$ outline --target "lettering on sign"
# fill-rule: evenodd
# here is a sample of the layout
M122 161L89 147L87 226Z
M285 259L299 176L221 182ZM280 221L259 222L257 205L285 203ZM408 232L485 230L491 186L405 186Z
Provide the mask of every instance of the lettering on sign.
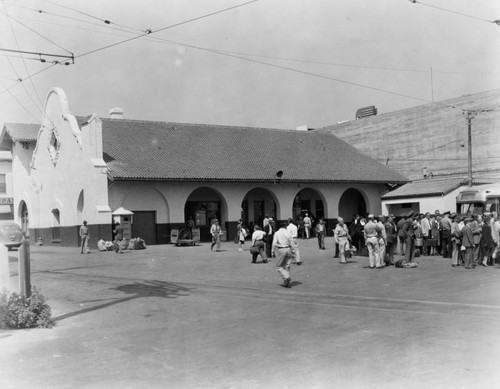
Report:
M0 205L13 205L13 198L0 198Z

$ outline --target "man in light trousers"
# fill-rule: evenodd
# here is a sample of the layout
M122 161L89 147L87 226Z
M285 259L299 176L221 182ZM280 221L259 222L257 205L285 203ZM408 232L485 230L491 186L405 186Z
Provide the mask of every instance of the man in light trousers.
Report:
M301 265L302 263L300 256L300 253L298 247L298 228L294 223L293 225L293 221L290 217L287 222L288 222L287 228L286 228L292 238L293 258L291 259L294 259L297 265Z
M293 254L293 245L292 238L286 228L288 223L282 223L279 230L274 234L272 245L272 249L276 256L276 264L277 270L283 278L283 283L281 286L288 288L290 287L291 278L290 277L290 266Z
M368 217L368 221L364 227L364 234L366 245L368 249L369 253L369 265L371 269L376 268L382 268L381 263L379 252L379 239L378 237L381 232L380 228L374 221L374 215L370 214Z

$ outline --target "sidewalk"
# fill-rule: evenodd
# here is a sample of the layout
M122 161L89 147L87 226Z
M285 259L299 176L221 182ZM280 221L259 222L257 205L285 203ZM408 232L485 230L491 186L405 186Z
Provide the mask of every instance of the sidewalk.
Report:
M500 356L500 271L499 267L470 270L451 267L450 261L439 257L421 257L416 269L369 269L367 258L355 257L349 265L341 265L332 256L333 239L327 238L327 250L319 251L315 239L299 241L304 265L291 267L292 289L280 288L281 280L272 263L252 265L248 245L243 253L232 243L224 241L221 253L211 252L208 244L191 247L155 246L139 251L80 254L78 248L31 247L32 283L47 297L57 323L53 329L0 331L0 388L343 388L483 388L494 387L500 377L495 362ZM17 262L11 257L11 274L17 271Z

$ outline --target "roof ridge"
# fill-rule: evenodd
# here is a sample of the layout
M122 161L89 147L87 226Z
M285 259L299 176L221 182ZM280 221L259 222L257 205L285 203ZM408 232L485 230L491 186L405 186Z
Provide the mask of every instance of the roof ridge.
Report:
M194 127L199 126L219 128L234 128L243 129L262 130L266 130L298 132L300 133L302 132L297 130L291 129L286 129L267 127L240 126L236 125L215 124L199 123L194 123L180 122L160 120L134 119L125 118L117 119L106 117L100 117L98 118L104 121L123 122L127 121L130 122L144 123L167 124L187 126L192 126ZM75 117L84 117L78 115Z

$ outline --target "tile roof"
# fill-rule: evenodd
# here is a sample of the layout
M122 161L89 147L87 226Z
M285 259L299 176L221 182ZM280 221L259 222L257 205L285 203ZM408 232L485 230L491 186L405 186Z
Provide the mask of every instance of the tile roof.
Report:
M32 142L37 140L37 136L40 129L40 124L13 123L4 123L4 129L9 136L13 141L20 142Z
M441 179L429 179L414 181L406 184L382 196L382 200L396 199L400 198L421 197L443 196L460 187L461 186L466 184L467 180L463 178ZM485 182L473 181L475 185L488 183L491 181Z
M388 183L403 183L408 181L404 176L363 154L358 150L331 134L286 130L195 124L188 124L103 118L102 122L104 159L107 163L110 176L114 179L161 180L215 180L238 181L273 181L278 171L283 171L282 181Z

